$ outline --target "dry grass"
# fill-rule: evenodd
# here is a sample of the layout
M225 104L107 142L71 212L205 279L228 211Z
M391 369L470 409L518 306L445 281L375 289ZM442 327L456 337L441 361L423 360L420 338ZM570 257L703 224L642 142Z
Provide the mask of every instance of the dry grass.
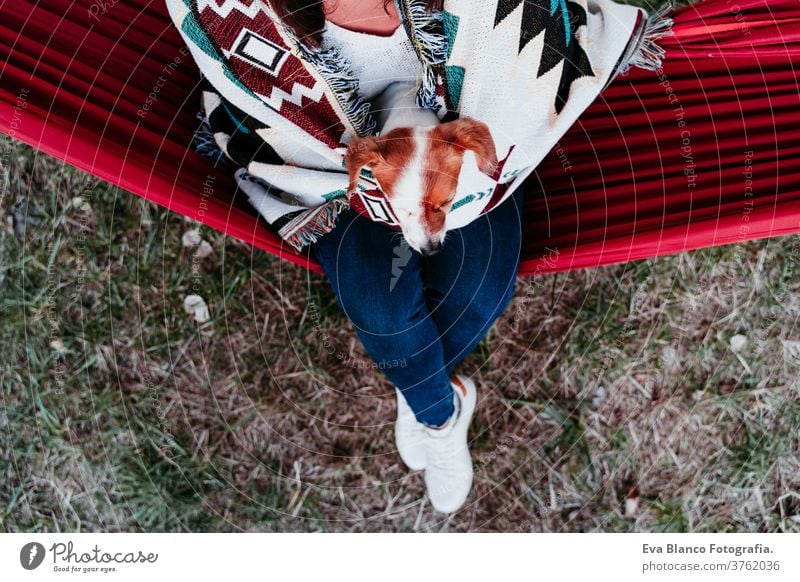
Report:
M113 188L91 182L83 174L16 144L10 194L1 201L9 222L2 236L2 332L0 424L0 520L7 531L109 530L274 531L767 531L800 530L800 417L796 357L783 351L798 346L800 237L766 240L582 272L519 280L515 302L462 369L479 381L480 402L471 434L477 479L467 507L452 517L435 513L425 499L421 475L407 473L393 447L394 396L390 384L374 369L323 279L200 227L215 252L198 260L181 243L182 233L196 225ZM209 304L212 320L200 327L182 309L183 298L196 287ZM734 334L747 338L737 355L730 347Z

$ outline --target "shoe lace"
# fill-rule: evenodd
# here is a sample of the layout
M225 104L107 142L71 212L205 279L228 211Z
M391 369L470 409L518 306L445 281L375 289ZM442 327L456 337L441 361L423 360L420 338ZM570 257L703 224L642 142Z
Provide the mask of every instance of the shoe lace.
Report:
M457 449L456 444L452 438L446 438L439 442L434 442L433 446L429 449L429 458L428 460L429 466L434 467L448 473L456 471L457 465Z

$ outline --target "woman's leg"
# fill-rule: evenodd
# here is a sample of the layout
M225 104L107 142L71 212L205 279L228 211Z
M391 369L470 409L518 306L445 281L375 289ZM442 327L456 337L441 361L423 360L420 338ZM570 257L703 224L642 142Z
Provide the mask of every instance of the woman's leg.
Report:
M341 306L353 324L366 350L392 383L402 392L418 421L429 426L439 426L448 420L454 411L453 392L445 364L438 329L427 308L422 286L420 256L405 244L400 234L361 216L348 209L339 217L333 230L320 238L312 248L329 280Z
M427 305L440 334L447 376L475 348L507 306L512 298L519 264L522 233L523 188L521 186L499 206L463 228L448 232L442 249L438 254L422 258L422 277L426 290Z

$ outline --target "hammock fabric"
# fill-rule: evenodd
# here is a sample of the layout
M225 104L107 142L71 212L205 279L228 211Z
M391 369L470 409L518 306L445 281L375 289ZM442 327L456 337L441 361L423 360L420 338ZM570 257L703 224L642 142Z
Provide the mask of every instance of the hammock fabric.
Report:
M528 180L521 275L571 270L640 259L687 250L800 232L800 100L795 63L800 63L800 4L793 0L708 0L674 11L673 35L659 41L666 50L663 72L634 69L612 82ZM199 106L199 77L186 48L169 21L163 2L148 0L48 0L1 0L0 37L0 131L145 198L297 264L319 271L316 261L281 242L235 188L229 170L196 153L193 144Z

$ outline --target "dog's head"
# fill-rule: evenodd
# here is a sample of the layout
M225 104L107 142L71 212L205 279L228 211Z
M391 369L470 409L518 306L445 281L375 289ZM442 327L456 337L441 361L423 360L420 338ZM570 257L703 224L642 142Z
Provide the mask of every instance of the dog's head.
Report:
M346 163L349 174L348 197L355 192L362 167L368 165L390 205L406 240L411 247L424 255L434 254L440 249L445 235L445 218L451 207L454 198L465 151L474 151L480 171L488 175L493 175L498 162L494 142L486 125L478 120L465 118L432 127L416 128L397 128L380 137L359 138L350 143L346 156Z

